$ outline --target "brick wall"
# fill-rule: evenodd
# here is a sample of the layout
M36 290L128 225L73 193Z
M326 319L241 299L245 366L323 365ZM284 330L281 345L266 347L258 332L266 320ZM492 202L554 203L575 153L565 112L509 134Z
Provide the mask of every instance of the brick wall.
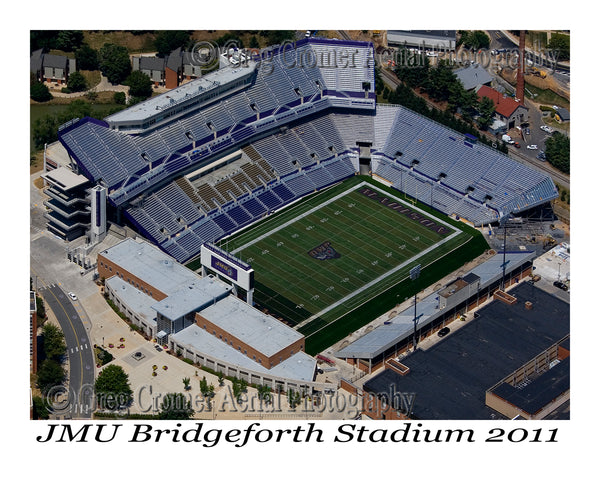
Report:
M208 333L213 335L233 348L265 367L269 369L291 357L294 354L304 350L304 345L305 341L304 337L291 344L272 355L268 356L244 342L225 330L214 324L199 313L196 313L196 324L201 328L205 329Z
M110 260L99 254L98 257L97 267L100 278L108 279L117 274L121 279L130 284L139 290L149 295L158 301L163 300L167 295L146 282L137 277Z

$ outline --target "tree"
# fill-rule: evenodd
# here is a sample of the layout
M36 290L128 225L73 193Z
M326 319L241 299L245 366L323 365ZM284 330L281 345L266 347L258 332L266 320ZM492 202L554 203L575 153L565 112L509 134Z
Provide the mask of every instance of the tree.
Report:
M222 47L228 44L235 44L239 48L243 48L243 42L237 34L233 32L228 32L223 35L215 40L216 44Z
M495 106L494 101L487 97L482 97L481 101L480 101L478 106L479 116L478 123L481 130L485 130L491 125L493 117L495 110Z
M189 390L191 388L189 384L190 384L190 379L189 377L185 377L182 379L183 385L184 383L184 388L185 390Z
M211 389L210 388L212 385L209 386L205 376L203 376L202 380L200 380L199 384L201 393L204 397L208 397L211 393Z
M546 47L551 50L555 50L557 53L557 60L570 60L570 41L569 36L560 34L553 33Z
M41 48L48 50L56 48L56 41L59 31L55 30L30 30L30 49L32 52Z
M59 362L62 360L66 352L66 346L63 333L59 327L47 321L42 328L43 348L45 358Z
M68 80L67 85L69 89L73 92L78 92L83 91L87 89L87 83L85 78L80 72L76 71L70 74Z
M144 99L150 97L152 94L152 81L148 75L141 71L134 71L126 78L125 84L129 86L129 95L133 97L143 98Z
M190 34L188 31L178 30L168 30L164 31L158 31L154 43L157 52L157 56L162 57L166 56L174 50L178 48L187 46L190 40Z
M428 78L429 70L430 67L429 60L426 56L412 52L404 48L399 51L397 65L395 72L398 78L410 88L416 88L425 84Z
M461 30L459 32L461 36L459 41L459 45L463 45L467 48L471 48L475 50L478 50L482 48L489 48L490 43L490 39L487 34L483 31L479 30L471 31L467 31Z
M126 94L123 92L115 92L113 96L114 103L115 103L119 105L125 105L126 103Z
M433 68L428 70L428 74L426 79L423 84L424 89L433 100L438 101L447 101L450 95L450 91L451 85L458 83L458 80L449 67L440 64Z
M33 396L32 398L33 410L33 414L32 412L33 419L47 420L49 417L48 405L45 399L39 396Z
M271 403L272 400L271 389L268 385L259 385L257 386L258 398L262 401L263 401L267 404Z
M39 364L37 374L37 387L45 394L54 386L62 384L66 378L66 372L62 366L54 360L50 359L46 359Z
M106 367L101 371L95 383L95 390L99 407L114 410L129 405L133 397L133 393L129 384L128 376L121 366L112 364Z
M56 37L55 48L65 51L70 52L75 50L81 46L83 39L83 32L79 30L62 30L58 32Z
M43 82L36 81L30 85L30 98L35 101L40 102L45 102L51 100L53 97L50 92L48 88Z
M163 399L158 416L160 420L188 420L194 415L194 411L191 406L191 402L181 393L168 393Z
M77 67L81 70L99 70L99 52L91 47L87 44L82 44L80 48L75 51L75 58L77 63Z
M46 314L44 301L41 297L36 294L35 299L36 297L36 314L39 319L44 319L46 318Z
M270 45L281 44L286 41L293 41L295 38L295 31L291 30L267 30L266 33L267 40ZM265 32L264 31L260 33L262 36Z
M103 75L105 75L112 84L119 84L124 80L125 80L131 71L131 66L127 48L113 44L105 43L99 52L100 62L100 69Z
M260 46L258 41L255 35L253 35L250 40L249 43L249 48L260 48Z
M545 145L546 150L545 151L546 157L549 163L564 173L570 173L570 138L562 134L557 132L547 139Z

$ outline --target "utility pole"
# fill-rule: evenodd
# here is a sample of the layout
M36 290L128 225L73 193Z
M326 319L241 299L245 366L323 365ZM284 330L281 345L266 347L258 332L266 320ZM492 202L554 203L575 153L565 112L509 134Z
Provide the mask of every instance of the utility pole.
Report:
M416 351L418 341L417 340L417 325L418 319L421 315L417 316L417 291L416 289L414 299L414 318L413 320L414 324L413 347L413 351ZM421 264L418 264L410 270L410 279L415 282L416 286L416 281L420 275Z

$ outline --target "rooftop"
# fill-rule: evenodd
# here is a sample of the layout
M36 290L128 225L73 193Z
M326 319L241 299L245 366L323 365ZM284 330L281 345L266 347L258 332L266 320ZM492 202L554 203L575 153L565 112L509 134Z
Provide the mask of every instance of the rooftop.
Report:
M219 85L226 84L245 76L252 72L254 68L254 62L248 61L248 67L231 68L227 67L210 73L205 76L183 84L172 90L139 103L131 107L104 118L108 123L132 122L141 122L164 110L176 105L193 97L202 94L219 86Z
M114 276L106 280L106 285L112 290L117 293L119 297L139 318L145 320L149 326L156 327L156 313L151 307L156 304L156 300L123 280L120 277Z
M418 419L488 419L498 414L485 405L485 391L496 383L568 334L570 329L569 305L558 298L538 288L529 282L521 282L510 291L519 300L512 306L496 300L479 310L477 317L427 350L419 350L403 359L402 363L411 369L407 376L402 376L389 369L384 371L365 383L364 389L373 392L387 392L391 388L404 392L416 392L416 399L413 411ZM524 305L526 301L532 302L533 308L529 311Z
M535 414L562 394L570 389L570 357L567 357L555 366L551 368L523 388L518 388L506 383L502 383L492 390L493 393L520 409L532 415Z
M373 358L414 333L414 305L394 317L389 324L378 327L344 348L335 354L337 358ZM458 280L466 285L465 279L472 279L476 276L480 278L480 288L483 288L489 284L501 278L502 272L503 254L499 253L475 268ZM445 286L441 289L420 300L417 305L417 315L421 315L419 322L420 328L435 319L440 312L438 296L449 287ZM506 259L508 263L506 271L510 271L526 261L534 258L534 252L506 252ZM454 285L455 281L449 285Z
M42 178L48 180L51 184L59 186L62 190L67 191L69 190L85 184L89 181L85 176L74 173L70 168L60 166L43 174L42 173Z
M253 348L268 356L275 354L303 337L300 333L274 318L261 312L234 296L229 296L203 310L200 315Z
M316 360L303 352L299 352L269 370L264 366L253 360L195 324L193 324L178 332L171 335L172 341L187 346L212 357L220 359L225 362L258 372L268 373L286 378L304 381L313 381Z
M154 310L170 320L175 320L191 312L198 311L206 307L217 300L229 294L232 288L224 284L210 275L209 277L200 278L193 282L182 286L167 297L153 306Z
M488 84L494 79L486 70L485 68L475 63L454 72L459 81L462 83L465 90L470 90L478 86Z
M524 104L520 103L513 98L505 95L486 85L482 85L477 91L479 98L486 97L491 99L494 103L496 112L506 118L510 117L515 111L519 107L527 108Z
M144 241L138 242L131 238L127 238L121 242L99 253L99 254L121 266L132 274L146 282L168 296L173 294L181 288L199 281L200 277L189 269L179 264L171 257L156 247ZM222 283L225 289L226 284Z

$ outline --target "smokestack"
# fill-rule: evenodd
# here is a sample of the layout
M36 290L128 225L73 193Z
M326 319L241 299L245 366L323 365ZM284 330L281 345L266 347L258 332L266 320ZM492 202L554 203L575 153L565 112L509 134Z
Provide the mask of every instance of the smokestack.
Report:
M524 97L525 91L524 82L525 54L525 30L521 30L519 40L519 58L517 76L517 86L516 97L519 103L524 104Z

